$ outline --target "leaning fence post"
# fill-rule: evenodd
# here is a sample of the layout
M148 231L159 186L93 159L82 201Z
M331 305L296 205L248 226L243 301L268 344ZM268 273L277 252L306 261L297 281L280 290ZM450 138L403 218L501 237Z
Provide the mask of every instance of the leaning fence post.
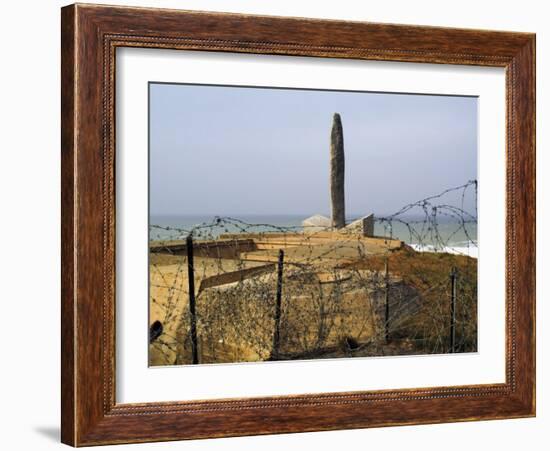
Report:
M456 291L457 269L456 267L452 267L450 275L451 285L451 295L450 318L450 352L453 353L456 351Z
M279 356L280 332L281 303L282 293L283 264L284 262L284 252L281 248L278 255L277 278L276 296L275 315L275 323L273 339L273 346L272 351L271 360L277 360Z
M386 256L385 261L385 337L386 343L389 342L390 336L389 326L390 316L389 293L389 276L388 259Z
M188 274L189 301L190 323L190 334L192 353L192 364L198 364L198 354L196 322L195 296L194 275L193 245L193 240L191 235L188 235L186 239L186 243Z

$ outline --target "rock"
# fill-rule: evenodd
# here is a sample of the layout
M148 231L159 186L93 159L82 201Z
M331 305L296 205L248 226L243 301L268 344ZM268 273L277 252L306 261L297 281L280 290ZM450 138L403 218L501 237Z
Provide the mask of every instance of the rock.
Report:
M304 233L314 233L331 229L332 223L330 219L322 215L316 214L302 221L302 225Z
M330 149L330 184L331 196L332 218L332 226L337 229L345 227L345 194L344 190L345 162L343 132L341 118L339 114L335 113L333 117L333 122L331 134Z

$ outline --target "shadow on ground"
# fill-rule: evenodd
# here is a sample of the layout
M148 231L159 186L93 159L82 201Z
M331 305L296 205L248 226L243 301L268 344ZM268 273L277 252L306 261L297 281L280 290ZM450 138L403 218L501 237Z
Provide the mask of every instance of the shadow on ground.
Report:
M60 442L60 428L57 426L39 426L34 428L35 431L39 434L52 441L59 442Z

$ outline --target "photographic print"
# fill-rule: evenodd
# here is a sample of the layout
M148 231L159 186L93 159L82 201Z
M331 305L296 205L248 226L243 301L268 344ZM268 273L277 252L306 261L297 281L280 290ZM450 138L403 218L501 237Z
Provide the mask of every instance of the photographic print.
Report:
M149 366L156 366L462 353L477 351L477 260L478 256L477 209L478 97L266 87L149 83Z
M77 4L61 8L61 438L64 444L82 446L530 417L536 415L536 178L535 87L536 35L529 33L161 9Z

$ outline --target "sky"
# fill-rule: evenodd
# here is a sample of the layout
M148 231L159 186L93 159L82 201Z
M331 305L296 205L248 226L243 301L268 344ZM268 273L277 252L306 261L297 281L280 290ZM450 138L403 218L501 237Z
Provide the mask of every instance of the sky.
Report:
M346 212L350 216L391 214L408 204L477 178L477 97L466 97L380 93L168 84L150 83L149 88L150 215L216 215L221 216L330 214L329 172L329 147L333 113L341 114L344 136ZM470 211L475 207L473 199L466 199L465 208Z

